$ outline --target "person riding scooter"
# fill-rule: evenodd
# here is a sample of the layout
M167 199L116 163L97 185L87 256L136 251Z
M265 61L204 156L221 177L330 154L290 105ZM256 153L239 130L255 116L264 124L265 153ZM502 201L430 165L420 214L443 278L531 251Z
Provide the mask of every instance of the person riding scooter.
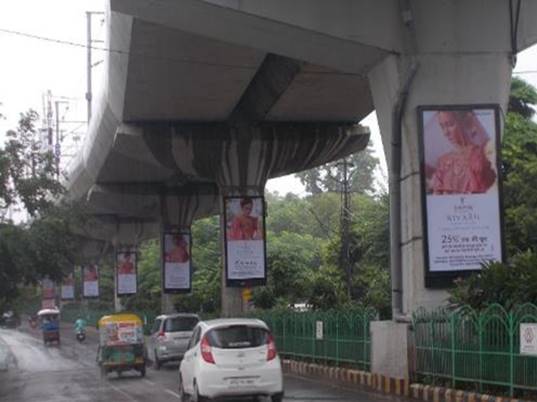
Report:
M75 330L76 339L80 342L84 341L86 336L85 329L87 324L85 320L83 318L79 317L75 322L74 326Z

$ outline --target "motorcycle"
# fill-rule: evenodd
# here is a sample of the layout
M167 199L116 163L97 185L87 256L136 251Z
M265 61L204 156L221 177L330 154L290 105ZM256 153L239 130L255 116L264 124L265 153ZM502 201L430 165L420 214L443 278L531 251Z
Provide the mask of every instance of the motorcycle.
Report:
M81 343L82 342L85 340L86 336L85 332L84 330L80 330L76 332L76 337L77 341Z

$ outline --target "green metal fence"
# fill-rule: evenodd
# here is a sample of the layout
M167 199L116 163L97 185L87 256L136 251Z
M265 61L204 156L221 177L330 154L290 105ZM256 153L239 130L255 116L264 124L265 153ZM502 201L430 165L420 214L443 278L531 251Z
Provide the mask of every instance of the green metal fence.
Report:
M256 312L252 315L266 322L269 326L274 336L279 353L288 357L341 365L351 366L366 370L370 369L370 357L371 343L369 327L371 321L377 318L377 313L371 309L345 312L338 311L316 312L306 312L272 311Z
M508 311L499 305L493 305L482 311L476 311L466 307L455 311L417 312L413 318L413 326L415 334L416 362L416 373L421 381L443 383L454 388L474 389L480 392L501 393L514 397L535 397L537 393L537 357L520 354L520 323L537 323L537 305L526 304Z

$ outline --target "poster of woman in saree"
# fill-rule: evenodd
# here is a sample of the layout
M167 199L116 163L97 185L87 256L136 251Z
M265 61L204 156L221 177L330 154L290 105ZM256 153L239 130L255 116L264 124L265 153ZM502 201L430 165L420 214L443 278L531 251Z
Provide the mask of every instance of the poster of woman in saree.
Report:
M452 194L475 194L486 193L497 188L495 119L494 110L483 109L476 111L470 110L451 110L425 111L423 115L426 192L433 195Z

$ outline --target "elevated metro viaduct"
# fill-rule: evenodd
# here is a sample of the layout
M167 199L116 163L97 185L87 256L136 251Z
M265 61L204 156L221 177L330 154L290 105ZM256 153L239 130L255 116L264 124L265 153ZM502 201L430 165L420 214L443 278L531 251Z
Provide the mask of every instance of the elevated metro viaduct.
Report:
M261 195L267 179L316 166L364 149L368 140L367 131L355 124L375 109L390 170L392 290L394 321L378 327L373 348L373 369L392 375L404 375L407 325L400 323L418 307L434 308L445 302L446 291L426 288L424 277L424 249L420 189L417 107L423 105L497 104L505 112L511 75L517 52L537 42L537 2L529 0L270 0L108 0L106 46L112 50L105 59L105 79L92 104L94 110L84 148L69 178L69 194L74 198L87 198L90 212L104 218L95 237L128 244L159 233L161 225L173 224L189 227L193 219L220 211L223 195ZM240 308L239 291L223 287L223 314L231 314Z

